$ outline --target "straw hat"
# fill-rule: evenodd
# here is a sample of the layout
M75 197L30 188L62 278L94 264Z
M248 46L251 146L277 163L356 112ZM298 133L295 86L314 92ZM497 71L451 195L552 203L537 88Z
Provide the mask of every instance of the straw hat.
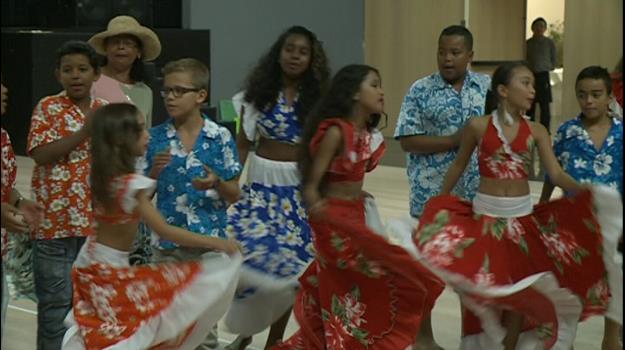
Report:
M146 27L140 25L134 17L126 16L117 16L109 21L106 31L95 34L87 41L95 50L99 54L106 55L105 39L111 37L124 34L129 34L137 37L142 42L142 59L148 61L156 59L159 55L161 51L161 45L157 35L153 31Z

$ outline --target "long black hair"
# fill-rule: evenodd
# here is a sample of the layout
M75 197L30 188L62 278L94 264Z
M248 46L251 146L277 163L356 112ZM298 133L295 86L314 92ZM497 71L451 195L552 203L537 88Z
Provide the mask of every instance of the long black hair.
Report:
M126 103L112 103L97 109L92 116L91 137L91 186L94 202L101 204L106 208L110 208L113 201L113 197L110 188L111 180L118 176L135 172L136 150L137 142L143 129L138 120L140 112L136 106Z
M298 105L296 110L300 123L304 124L303 120L327 86L330 74L326 55L320 42L314 33L302 26L292 26L282 33L252 71L246 81L244 98L248 103L252 103L257 110L266 111L274 107L280 92L284 86L282 79L282 69L279 62L282 48L290 35L304 35L310 43L311 49L311 59L308 69L303 73L299 82L299 96Z
M359 91L362 83L370 72L375 72L379 77L379 71L371 66L358 64L353 64L344 67L338 71L332 80L328 90L314 107L306 119L300 147L299 166L303 179L302 183L306 183L308 179L312 162L312 157L309 150L309 145L311 141L318 129L319 125L323 120L331 118L346 118L350 116L355 103L353 98ZM377 127L381 117L379 114L373 114L367 124L369 129Z

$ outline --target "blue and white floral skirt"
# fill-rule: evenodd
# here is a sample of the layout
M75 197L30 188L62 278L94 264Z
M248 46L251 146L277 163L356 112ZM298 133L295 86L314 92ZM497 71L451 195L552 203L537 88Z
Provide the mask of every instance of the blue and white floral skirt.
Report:
M303 203L300 188L300 176L296 162L272 161L250 153L247 181L242 190L242 198L228 209L227 236L237 239L242 245L245 259L234 303L225 318L225 325L230 332L246 336L259 333L278 319L293 305L298 284L298 278L312 261L314 254L311 231Z

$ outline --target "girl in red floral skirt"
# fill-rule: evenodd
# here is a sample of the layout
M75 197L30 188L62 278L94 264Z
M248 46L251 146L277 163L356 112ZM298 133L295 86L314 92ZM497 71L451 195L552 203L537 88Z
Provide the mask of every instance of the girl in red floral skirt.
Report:
M492 79L492 90L498 98L498 108L491 115L471 119L464 129L458 156L446 175L440 195L432 198L427 204L414 237L422 262L459 293L464 306L462 349L570 349L574 340L578 321L592 315L609 314L622 324L621 300L611 299L611 292L622 287L622 276L616 264L616 243L622 231L622 206L619 192L603 187L585 188L563 171L553 153L547 130L540 124L528 121L522 113L530 108L535 95L533 74L524 63L510 63L497 68ZM528 179L533 147L537 147L542 162L553 183L568 192L577 192L575 196L533 206ZM449 194L477 146L481 184L472 204Z
M387 239L367 226L377 213L364 211L372 199L362 190L364 174L376 167L385 149L381 133L375 129L383 112L384 95L378 70L364 65L351 65L343 68L335 76L328 92L312 113L305 128L302 145L306 145L300 164L303 176L303 192L308 208L316 255L315 259L300 279L301 287L293 310L301 328L292 337L273 349L340 350L392 350L405 349L413 343L418 332L422 315L431 309L436 298L442 291L443 285L402 248L388 243Z
M196 234L167 224L151 203L150 198L156 181L134 173L136 157L144 154L148 139L142 116L134 105L121 103L107 105L97 110L92 118L92 164L91 177L97 225L95 236L90 237L82 248L73 266L72 277L74 292L73 308L64 321L69 328L63 339L63 349L195 349L226 311L233 297L242 260L237 242ZM129 266L129 257L140 218L160 236L184 246L194 247L207 251L206 259L191 262L133 266ZM215 258L209 254L219 254Z

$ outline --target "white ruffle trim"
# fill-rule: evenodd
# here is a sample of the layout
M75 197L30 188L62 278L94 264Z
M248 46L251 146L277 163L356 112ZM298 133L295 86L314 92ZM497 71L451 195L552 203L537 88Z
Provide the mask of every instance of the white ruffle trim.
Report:
M595 214L600 225L603 238L603 258L605 267L608 273L608 283L612 297L608 306L605 316L622 325L623 319L623 285L622 256L617 249L619 240L623 232L623 225L622 221L623 209L620 193L616 190L605 186L592 186L591 190L593 194L593 203L596 210Z
M222 254L219 258L211 257L203 260L202 269L194 281L176 295L172 303L157 316L145 321L132 336L116 344L106 348L108 350L128 350L145 349L160 343L176 338L195 322L193 330L178 349L183 350L192 350L202 342L209 331L226 312L232 301L238 280L240 267L242 263L242 255L229 256ZM64 322L69 328L63 339L63 349L85 349L85 345L80 333L79 328L71 311Z

